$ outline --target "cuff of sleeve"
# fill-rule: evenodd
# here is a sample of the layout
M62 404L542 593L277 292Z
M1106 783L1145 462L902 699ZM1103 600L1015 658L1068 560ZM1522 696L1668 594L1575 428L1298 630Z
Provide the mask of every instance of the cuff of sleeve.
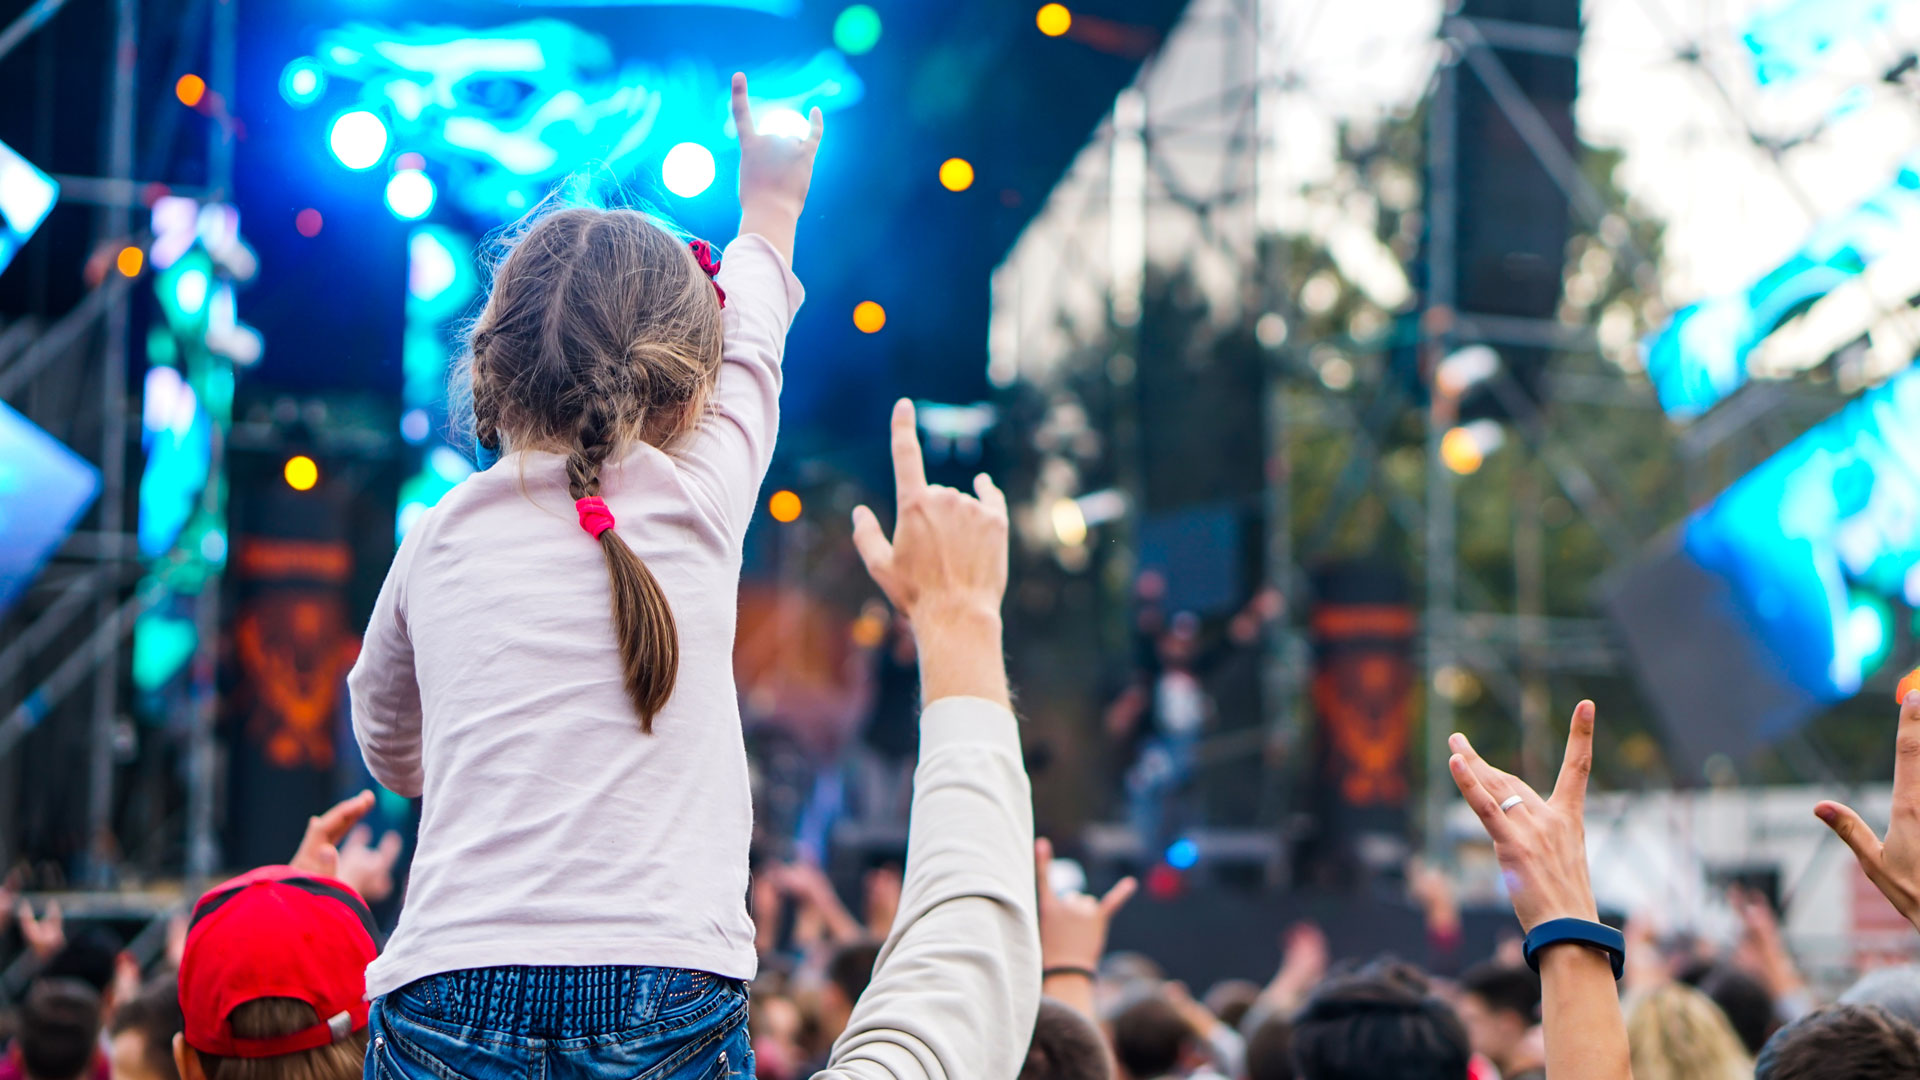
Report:
M981 698L954 696L939 699L926 705L921 716L921 739L923 756L941 748L962 745L984 745L1005 750L1018 758L1022 752L1017 720L1007 708Z
M783 284L788 305L787 315L789 322L804 303L805 289L786 260L775 246L764 237L756 233L741 234L723 250L721 278L727 277L726 268L737 252L744 254L750 259L756 253L763 255L776 267Z

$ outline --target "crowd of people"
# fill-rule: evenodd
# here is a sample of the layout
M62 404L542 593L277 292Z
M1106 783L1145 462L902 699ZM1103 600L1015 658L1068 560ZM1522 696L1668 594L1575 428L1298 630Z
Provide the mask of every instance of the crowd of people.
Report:
M742 1024L750 1056L711 1075L1096 1080L1614 1079L1857 1078L1920 1075L1920 967L1874 970L1831 1004L1814 1001L1762 897L1734 894L1746 933L1722 955L1670 944L1634 925L1613 946L1589 936L1539 944L1529 959L1510 946L1448 980L1385 956L1336 965L1313 926L1290 931L1283 964L1266 983L1226 982L1196 997L1145 956L1107 952L1107 926L1136 890L1126 878L1099 897L1052 891L1052 845L1035 837L994 610L1005 583L1006 512L997 501L924 485L911 414L903 405L894 418L901 487L899 524L891 541L863 528L863 553L921 636L926 702L905 873L869 873L856 916L817 867L771 866L753 882L763 951L775 948L769 917L789 907L791 964L767 965ZM583 1034L597 1006L529 982L493 985L490 997L435 979L403 989L427 1020L370 1024L365 975L379 940L363 898L391 889L392 851L356 826L374 802L365 792L315 818L289 864L246 873L201 897L154 972L144 973L101 932L69 930L57 911L21 904L16 923L38 969L9 1018L5 1080L343 1080L429 1071L445 1080L536 1070L609 1075L621 1066L619 1039ZM1456 734L1452 775L1493 839L1521 928L1596 919L1582 820L1596 713L1587 702L1575 712L1560 780L1546 798L1484 760ZM1892 827L1883 840L1842 804L1815 807L1890 901L1920 928L1920 692L1901 705ZM645 1016L621 993L609 1024L625 1036L722 1030L710 994L667 978L637 991ZM533 1020L511 1046L476 1032L471 1019L510 994ZM691 1076L665 1061L644 1076Z
M742 235L721 259L642 213L575 208L539 216L503 259L467 350L479 441L506 455L422 516L394 559L350 682L355 733L373 776L423 809L398 923L385 939L367 903L393 889L394 846L356 830L375 800L365 792L315 817L288 863L244 872L196 898L163 959L146 972L114 942L27 904L16 920L36 970L8 1021L2 1080L490 1080L498 1078L857 1080L1614 1080L1920 1077L1920 970L1876 971L1831 1004L1813 999L1762 900L1737 895L1748 933L1740 949L1716 955L1601 923L1590 882L1583 820L1597 713L1589 701L1574 710L1559 778L1544 797L1453 734L1450 774L1492 841L1522 938L1450 979L1385 955L1335 963L1316 928L1296 926L1272 978L1190 990L1145 956L1108 953L1108 925L1136 892L1125 878L1097 897L1055 887L1053 847L1037 836L1001 633L1010 533L1005 496L983 475L971 495L927 482L912 404L900 401L891 418L896 514L891 536L865 507L853 515L858 555L913 636L922 698L904 867L870 873L856 916L817 867L802 862L748 871L752 810L730 664L742 540L772 453L786 328L803 295L789 264L822 124L802 139L756 135L743 77L734 78L734 118L741 140ZM1839 803L1814 806L1893 905L1920 929L1920 690L1901 704L1891 826L1884 839ZM1156 737L1177 751L1205 712L1190 693L1191 658L1176 634L1163 643ZM1416 876L1431 925L1446 922L1443 881L1431 867ZM554 524L553 507L573 511L591 543Z

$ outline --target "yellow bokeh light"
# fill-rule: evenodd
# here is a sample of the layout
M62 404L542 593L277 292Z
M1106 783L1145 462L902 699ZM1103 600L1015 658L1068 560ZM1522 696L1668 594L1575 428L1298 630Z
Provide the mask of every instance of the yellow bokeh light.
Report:
M201 102L206 92L207 84L203 78L195 74L184 74L176 82L176 96L181 103L189 107L195 107Z
M863 301L854 308L853 320L857 328L864 333L871 334L879 332L886 325L887 315L885 310L879 303L872 301Z
M305 455L295 455L286 461L283 472L287 484L296 491L309 491L318 483L319 473L317 463L311 458Z
M769 512L776 521L784 524L796 521L801 515L803 508L802 500L797 494L789 490L779 490L770 497L768 505Z
M1484 462L1485 453L1471 432L1460 426L1450 430L1443 436L1440 449L1440 457L1447 468L1460 475L1470 475L1478 471Z
M116 267L123 276L130 278L138 276L144 265L144 253L139 247L129 246L123 248L116 257Z
M957 157L946 160L940 167L939 174L940 183L947 189L956 192L964 191L971 187L975 178L975 171L970 162Z
M1070 10L1060 3L1049 3L1039 8L1035 22L1042 33L1050 37L1058 37L1067 33L1071 27L1072 17Z

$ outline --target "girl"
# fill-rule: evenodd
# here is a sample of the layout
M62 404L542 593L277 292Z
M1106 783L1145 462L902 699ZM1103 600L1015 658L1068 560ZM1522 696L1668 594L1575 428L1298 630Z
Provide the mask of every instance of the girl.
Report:
M429 1078L552 1075L688 1078L751 1075L744 982L755 974L754 930L745 905L751 811L746 760L731 670L741 545L775 441L784 338L803 293L788 264L823 125L817 108L805 140L756 135L744 76L734 75L731 106L741 145L741 229L719 269L703 241L688 242L639 212L563 209L536 222L501 264L468 346L478 440L506 456L450 493L408 532L383 586L350 681L354 730L373 776L398 794L425 797L406 906L387 949L366 971L372 1007L367 1077Z

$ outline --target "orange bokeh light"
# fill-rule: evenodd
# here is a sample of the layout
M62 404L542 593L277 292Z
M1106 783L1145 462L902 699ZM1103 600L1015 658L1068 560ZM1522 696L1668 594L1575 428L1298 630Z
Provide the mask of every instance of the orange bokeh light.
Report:
M852 320L860 331L867 334L877 333L885 326L887 319L886 311L879 303L872 301L863 301L855 307Z
M789 490L779 490L770 497L768 505L769 512L776 521L784 524L796 521L801 515L803 508L802 500L797 494Z

